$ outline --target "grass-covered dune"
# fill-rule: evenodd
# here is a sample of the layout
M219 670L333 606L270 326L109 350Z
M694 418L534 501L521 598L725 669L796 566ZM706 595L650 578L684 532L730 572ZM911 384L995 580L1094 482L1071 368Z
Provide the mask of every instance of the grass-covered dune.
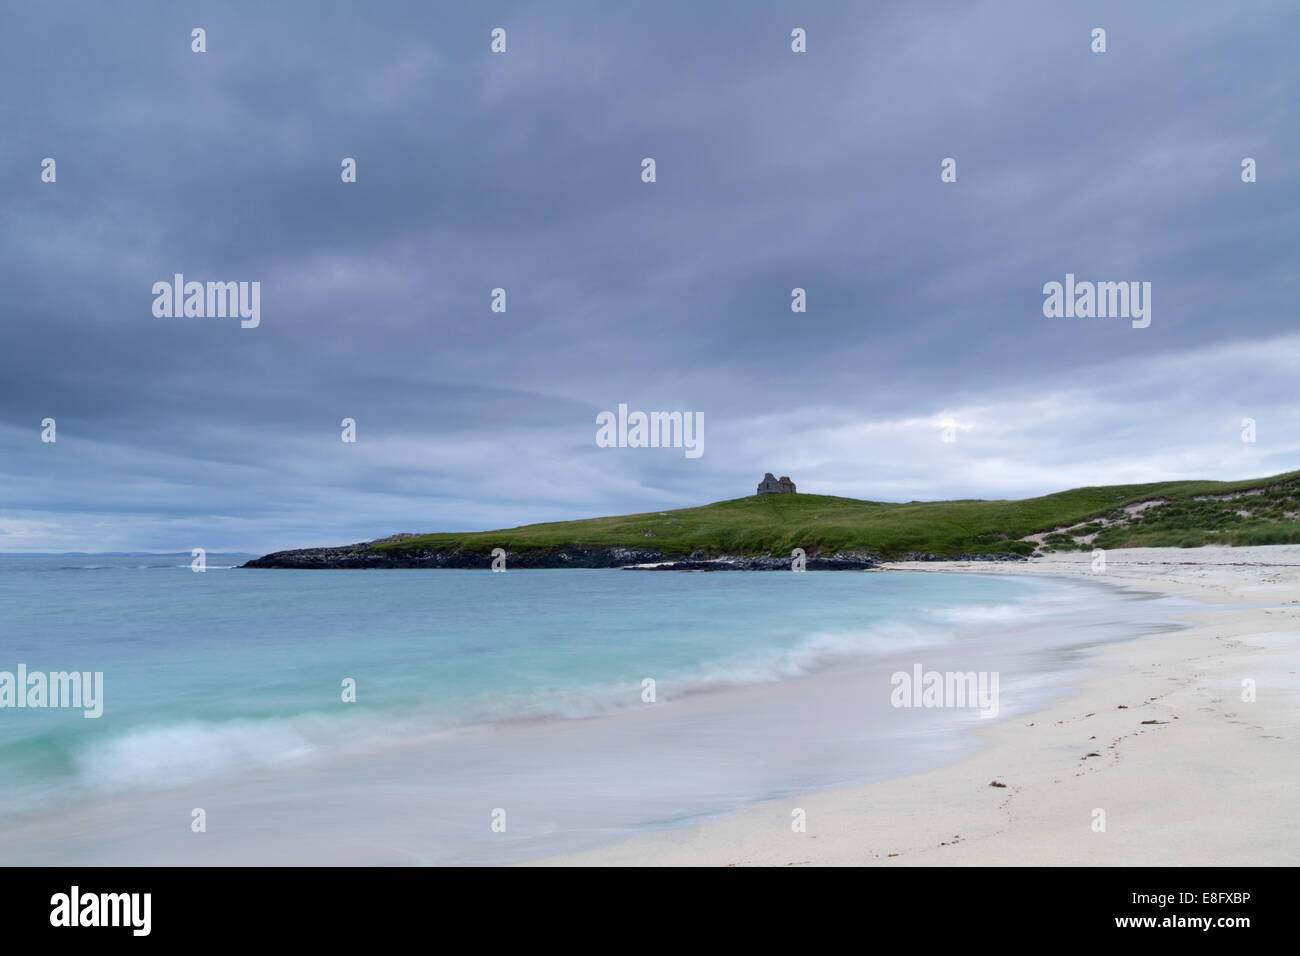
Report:
M623 547L685 556L698 549L711 555L789 554L795 547L830 552L869 552L887 558L920 552L950 557L960 554L1016 553L1085 547L1192 546L1214 543L1238 545L1300 543L1300 471L1272 477L1234 482L1187 481L1080 488L1030 499L887 503L809 494L757 495L679 510L529 525L490 532L426 534L376 542L368 548L393 554L425 550L487 552L498 546L516 554L560 548Z

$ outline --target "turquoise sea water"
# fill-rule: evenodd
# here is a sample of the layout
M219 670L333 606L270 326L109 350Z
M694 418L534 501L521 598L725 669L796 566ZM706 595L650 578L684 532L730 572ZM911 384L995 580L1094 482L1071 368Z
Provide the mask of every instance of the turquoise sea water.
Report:
M638 820L631 808L616 825L633 828L720 810L775 793L878 776L900 763L897 753L873 765L894 735L932 736L931 745L975 716L970 712L916 715L890 708L886 672L913 663L1002 672L1003 713L1023 710L1074 674L1079 648L1157 627L1158 610L1081 583L1014 577L903 573L687 573L605 570L519 571L302 571L238 569L239 558L208 555L208 571L195 574L185 557L0 557L0 671L103 671L104 716L86 720L78 710L0 710L0 822L112 796L126 800L171 788L296 769L455 740L437 774L440 784L472 790L481 762L450 759L473 751L466 734L489 726L544 726L644 712L643 680L655 680L656 708L674 708L706 691L789 685L841 667L866 668L860 682L838 691L876 716L817 720L773 694L761 714L722 727L736 739L716 742L721 753L743 752L748 735L765 734L760 750L797 717L807 745L746 758L732 785L695 786L687 772L666 767L657 786L683 798ZM654 762L670 748L646 737L618 757ZM521 761L518 775L498 765L489 774L537 795ZM588 785L602 767L599 754L572 772ZM555 786L563 790L564 754L547 763ZM341 701L346 678L356 680L357 703Z

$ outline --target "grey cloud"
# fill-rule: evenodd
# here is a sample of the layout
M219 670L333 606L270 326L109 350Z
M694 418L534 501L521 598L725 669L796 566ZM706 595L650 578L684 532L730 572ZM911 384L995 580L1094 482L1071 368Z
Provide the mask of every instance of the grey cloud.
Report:
M1082 482L1087 461L1149 461L1180 475L1233 478L1285 462L1298 432L1279 370L1206 382L1119 374L1167 359L1208 372L1201 350L1262 344L1294 329L1299 67L1290 51L1300 14L1286 3L1049 6L1026 2L906 5L668 4L457 5L233 4L196 11L157 2L113 10L91 3L12 10L0 40L3 287L5 347L0 353L0 528L22 528L23 547L59 549L83 527L80 548L178 548L170 536L219 529L226 546L254 550L428 528L480 527L690 504L748 492L763 470L789 471L803 487L871 497L1035 493ZM704 411L708 425L704 459L595 448L594 414L619 404ZM1083 278L1151 280L1156 300L1152 328L1043 318L1041 286L1071 271ZM149 287L179 271L192 278L262 281L263 325L153 318ZM960 445L967 467L955 472L926 429L945 409L1010 408L1033 396L1070 396L1029 437ZM1237 401L1273 422L1255 460L1218 455L1223 436L1202 418ZM917 422L915 441L886 442L878 431L826 441L826 424ZM336 435L341 417L357 418L362 441L344 447ZM40 445L38 423L48 414L59 419L59 445ZM506 26L511 52L488 54L488 30ZM1087 52L1089 29L1108 28L1110 53ZM792 26L808 28L809 53L788 52ZM188 51L193 25L208 28L208 54ZM958 158L958 183L938 183L942 157ZM1244 155L1259 160L1260 183L1239 182ZM505 316L487 311L491 288L509 291ZM59 160L58 184L38 182L45 155ZM342 157L358 159L359 182L338 182ZM640 183L640 159L657 158L659 182ZM789 312L794 286L808 289L809 313Z

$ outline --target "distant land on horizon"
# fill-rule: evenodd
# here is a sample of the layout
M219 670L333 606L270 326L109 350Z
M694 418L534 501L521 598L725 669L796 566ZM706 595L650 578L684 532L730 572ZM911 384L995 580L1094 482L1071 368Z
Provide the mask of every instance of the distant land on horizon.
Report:
M1300 543L1300 470L1269 477L1236 481L1181 481L1079 488L1030 499L886 503L802 493L758 494L692 508L530 525L492 531L461 533L399 534L351 545L274 552L243 565L254 568L482 568L490 566L494 548L503 550L509 568L600 568L653 564L682 569L788 569L793 549L804 548L810 569L863 568L883 560L913 558L952 559L963 557L1018 559L1050 551L1144 547L1196 547L1214 543L1234 546Z

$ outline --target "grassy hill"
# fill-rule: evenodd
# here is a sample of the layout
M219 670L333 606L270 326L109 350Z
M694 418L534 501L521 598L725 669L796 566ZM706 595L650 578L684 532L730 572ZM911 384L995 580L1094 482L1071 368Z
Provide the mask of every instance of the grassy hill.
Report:
M485 552L500 546L513 553L567 547L628 547L685 555L697 549L713 554L788 554L794 547L832 552L867 551L888 558L921 551L946 556L1102 547L1233 545L1300 543L1300 471L1272 477L1234 482L1190 481L1080 488L1019 501L964 500L936 502L885 503L807 494L750 496L687 509L529 525L490 532L429 534L373 543L371 549L394 552L428 548Z

